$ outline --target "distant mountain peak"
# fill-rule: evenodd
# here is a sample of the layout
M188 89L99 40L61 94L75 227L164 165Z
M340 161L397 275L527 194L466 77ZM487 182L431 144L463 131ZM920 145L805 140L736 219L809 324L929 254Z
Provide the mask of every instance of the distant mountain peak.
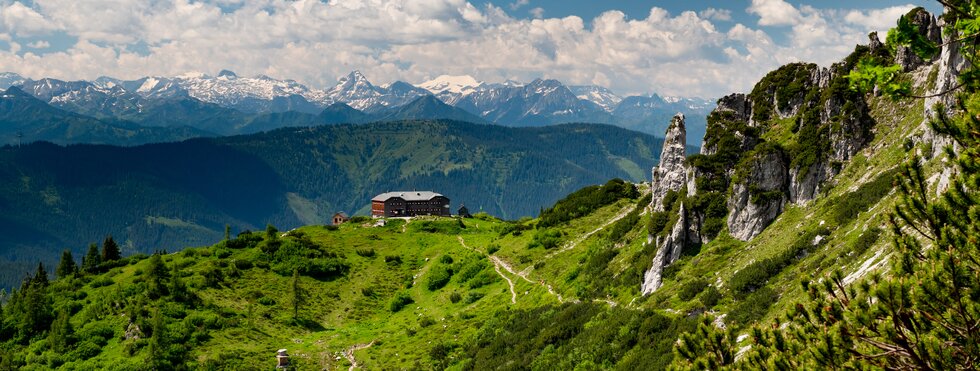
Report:
M481 86L483 83L468 75L455 76L447 75L441 75L431 80L415 85L434 94L446 93L444 92L466 95L473 93L477 87Z
M232 71L226 69L222 69L218 74L217 77L236 78L238 77L236 73Z

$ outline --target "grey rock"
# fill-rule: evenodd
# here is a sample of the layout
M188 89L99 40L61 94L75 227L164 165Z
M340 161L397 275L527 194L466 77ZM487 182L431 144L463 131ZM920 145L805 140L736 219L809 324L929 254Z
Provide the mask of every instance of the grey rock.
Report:
M659 164L652 172L651 196L651 206L654 211L664 211L663 199L669 191L679 191L687 186L686 151L686 132L684 115L679 113L673 117L667 130Z
M673 227L670 234L661 241L658 237L657 242L659 246L651 268L644 275L644 281L641 286L641 292L643 296L655 292L662 284L662 275L663 269L678 260L687 242L687 225L686 212L682 203L679 212L680 217Z
M789 183L788 162L781 150L773 149L764 151L756 152L750 160L742 164L743 168L737 171L746 173L737 183L733 184L732 191L727 202L727 206L730 212L727 223L730 233L734 238L744 241L753 238L761 232L778 217L787 201L786 192ZM778 195L774 197L758 197L757 203L753 201L753 193L757 194Z

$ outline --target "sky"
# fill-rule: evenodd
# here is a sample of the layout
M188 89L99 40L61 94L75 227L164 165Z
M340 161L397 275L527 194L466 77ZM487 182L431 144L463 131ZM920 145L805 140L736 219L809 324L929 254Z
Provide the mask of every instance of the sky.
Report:
M173 76L191 73L215 74L225 68L243 76L265 75L282 79L292 79L316 88L328 88L347 73L358 69L373 83L382 84L400 80L415 84L440 75L469 75L486 82L554 78L571 85L600 85L622 95L652 94L712 98L747 90L767 72L787 63L805 61L827 66L847 55L858 44L866 44L869 31L880 31L883 36L901 14L920 4L935 13L942 8L934 1L872 0L690 0L686 1L638 0L241 0L0 0L0 71L15 72L29 78L93 79L103 75L132 80L144 76Z

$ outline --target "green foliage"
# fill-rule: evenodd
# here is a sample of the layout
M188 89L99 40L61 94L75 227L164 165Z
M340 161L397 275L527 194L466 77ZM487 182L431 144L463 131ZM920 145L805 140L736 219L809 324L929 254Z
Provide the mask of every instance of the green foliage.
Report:
M416 230L429 233L437 233L453 235L458 234L463 230L457 221L451 220L423 220L421 221L414 222L409 226Z
M87 254L83 257L82 262L82 268L83 272L90 274L99 272L99 267L102 262L100 253L99 253L97 245L93 243L89 245Z
M538 228L545 228L552 227L589 214L601 207L612 203L623 198L635 198L640 195L635 186L617 178L609 181L601 186L589 186L572 193L560 200L553 207L543 210L539 217Z
M718 289L713 286L709 285L698 297L699 301L708 309L713 308L718 302L721 298L721 294Z
M528 249L541 248L548 250L559 246L562 238L562 232L558 229L539 229L535 234L531 242L527 246Z
M447 284L448 284L454 273L453 268L445 264L436 264L431 268L427 274L426 288L431 291L434 291L442 288Z
M114 261L121 259L121 253L117 244L111 235L110 235L105 238L102 245L101 258L102 263Z
M453 303L457 303L462 300L462 296L460 293L456 292L452 292L449 296L449 300Z
M665 316L655 311L607 308L602 304L580 303L553 306L549 305L537 308L503 311L496 314L493 320L483 325L472 341L464 345L461 364L464 369L495 369L502 368L525 369L573 369L577 367L610 368L637 370L649 370L664 369L673 357L669 350L675 341L678 333L693 328L696 321L682 317L676 319Z
M496 244L492 244L487 247L487 253L488 255L492 255L498 251L500 250L500 245Z
M78 268L75 262L70 250L66 249L62 253L61 259L55 271L56 277L60 278L64 278L78 273Z
M697 278L688 281L683 284L678 294L678 298L684 301L689 301L693 299L704 290L708 287L709 283L703 279Z
M769 279L779 273L786 267L818 246L826 243L826 239L821 239L819 243L815 243L818 236L824 237L830 233L825 229L819 229L801 234L790 248L772 257L763 259L752 263L737 272L730 280L728 286L737 297L743 297L765 286Z
M895 176L898 172L899 168L895 168L882 173L873 180L862 185L856 190L843 195L833 200L833 219L837 225L844 225L857 217L859 213L868 211L868 208L878 203L881 199L892 191Z

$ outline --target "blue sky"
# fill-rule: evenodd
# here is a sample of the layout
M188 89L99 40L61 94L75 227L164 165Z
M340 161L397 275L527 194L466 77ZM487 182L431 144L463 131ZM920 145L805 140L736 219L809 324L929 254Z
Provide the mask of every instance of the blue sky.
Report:
M935 12L941 8L933 1L850 0L800 1L796 0L692 1L446 0L196 0L0 0L0 71L16 72L31 78L91 79L104 75L125 78L178 75L198 72L214 74L223 69L235 70L240 75L265 75L296 80L320 88L332 86L338 77L357 69L379 85L399 80L416 83L444 74L470 75L482 81L529 80L539 77L555 78L569 84L592 84L606 86L621 94L651 94L715 97L734 91L744 91L768 71L788 62L805 61L827 65L843 57L874 30L886 31L900 14L919 4Z

